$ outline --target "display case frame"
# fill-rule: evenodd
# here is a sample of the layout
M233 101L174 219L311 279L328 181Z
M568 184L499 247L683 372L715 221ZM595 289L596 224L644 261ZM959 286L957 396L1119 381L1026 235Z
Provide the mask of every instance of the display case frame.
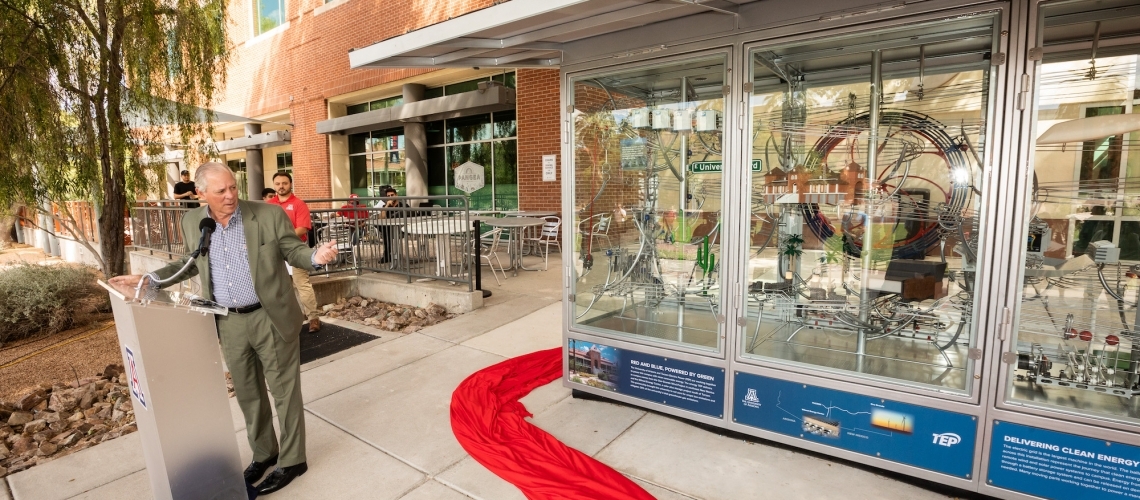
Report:
M1009 424L1115 444L1137 445L1137 423L1008 401L1008 378L1015 375L1016 355L1012 340L1017 329L1025 262L1022 242L1025 237L1037 116L1037 81L1040 75L1037 19L1044 0L997 2L935 0L913 4L878 4L836 12L809 12L823 7L789 6L793 11L770 23L755 16L739 15L731 31L710 22L693 22L693 32L682 34L650 26L589 39L568 46L561 71L562 195L564 214L574 214L574 141L572 91L575 77L681 60L722 51L729 52L724 138L725 146L722 199L726 232L721 248L721 304L720 347L716 352L648 342L577 325L574 320L572 259L564 259L563 341L604 345L632 360L642 356L696 366L690 374L704 369L723 370L719 413L683 408L671 400L657 401L631 393L620 393L572 381L586 353L566 345L563 386L652 410L915 477L1003 498L1018 499L1041 498L1029 490L991 483L998 452ZM996 15L985 135L984 182L994 188L983 191L982 244L978 255L973 327L977 339L970 354L974 365L966 391L941 390L766 358L744 356L741 331L747 324L747 242L752 177L751 168L750 59L753 49L808 41L823 37L889 29L909 24L982 15ZM758 425L741 403L766 404L763 391L751 392L758 384L796 384L803 393L877 399L884 405L934 411L933 416L953 414L962 417L973 436L962 441L957 471L940 470L915 460L880 455L873 451L829 444L827 418L814 420L815 437L797 433L774 430L770 424ZM574 241L572 225L563 224L563 240ZM947 446L946 438L934 432L934 445ZM662 43L645 44L657 34Z

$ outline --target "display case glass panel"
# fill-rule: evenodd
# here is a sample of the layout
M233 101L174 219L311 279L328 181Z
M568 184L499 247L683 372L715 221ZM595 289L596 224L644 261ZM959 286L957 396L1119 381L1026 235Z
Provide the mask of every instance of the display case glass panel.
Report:
M973 385L974 362L969 353L978 344L975 289L982 195L988 187L982 183L991 81L996 15L984 15L762 48L750 52L753 90L750 103L752 130L751 218L747 246L745 309L748 320L740 335L742 356L885 380L923 388L968 394Z
M1032 146L1032 179L1028 180L1027 241L1017 250L1025 265L1015 337L1016 368L1011 367L1006 401L1137 423L1140 418L1140 301L1140 118L1140 82L1137 71L1140 60L1140 19L1134 2L1097 2L1054 2L1040 7L1038 47L1043 47L1034 90L1036 138ZM1131 3L1131 9L1117 8Z
M720 267L723 137L726 89L726 55L719 54L663 64L572 78L573 134L573 212L569 215L573 238L573 323L599 332L635 336L643 340L707 350L721 350L717 318L720 311Z

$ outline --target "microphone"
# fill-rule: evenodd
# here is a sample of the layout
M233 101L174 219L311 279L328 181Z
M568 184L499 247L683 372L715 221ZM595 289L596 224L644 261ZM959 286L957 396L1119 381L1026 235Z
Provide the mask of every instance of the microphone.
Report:
M209 250L210 241L212 232L216 229L217 225L216 221L209 217L205 217L200 221L199 228L202 234L198 250L200 255L207 255Z

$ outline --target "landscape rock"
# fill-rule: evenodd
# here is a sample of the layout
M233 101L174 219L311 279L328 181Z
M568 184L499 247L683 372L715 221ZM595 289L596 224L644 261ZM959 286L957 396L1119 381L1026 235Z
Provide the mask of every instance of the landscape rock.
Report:
M23 411L30 411L43 401L46 394L43 390L37 390L24 396L15 403L16 408Z
M79 406L79 399L74 390L64 390L66 391L54 392L52 394L49 402L48 409L58 412L65 411L72 411Z
M18 411L12 413L7 422L9 426L13 426L23 425L35 419L31 412Z
M47 427L47 423L42 419L37 419L27 422L24 426L24 431L23 431L25 435L31 435L36 433L42 430Z

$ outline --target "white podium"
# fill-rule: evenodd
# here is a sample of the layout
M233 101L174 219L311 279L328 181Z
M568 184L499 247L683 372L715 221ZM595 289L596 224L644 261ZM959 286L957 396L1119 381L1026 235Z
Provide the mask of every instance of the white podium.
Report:
M175 500L191 499L244 500L248 498L229 405L214 314L225 313L225 309L178 292L151 291L148 297L135 298L135 289L117 288L104 282L99 282L109 291L138 429L141 439L154 499Z

